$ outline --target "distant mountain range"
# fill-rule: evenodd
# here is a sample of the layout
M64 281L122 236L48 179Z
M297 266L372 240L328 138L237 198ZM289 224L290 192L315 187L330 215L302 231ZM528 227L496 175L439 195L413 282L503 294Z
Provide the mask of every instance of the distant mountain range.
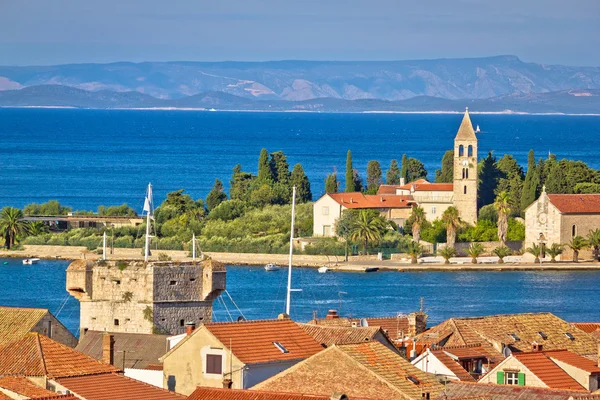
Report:
M276 110L348 111L460 111L467 105L478 111L503 111L585 113L598 113L598 91L600 87L600 67L574 67L525 63L513 55L484 58L375 62L286 61L272 62L161 62L94 64L78 64L50 66L0 67L0 106L66 106L96 108L128 108L161 107Z

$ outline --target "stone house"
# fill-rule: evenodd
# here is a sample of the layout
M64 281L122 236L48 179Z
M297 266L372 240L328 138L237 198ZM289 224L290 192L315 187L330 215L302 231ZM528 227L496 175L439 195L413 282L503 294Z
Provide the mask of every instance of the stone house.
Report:
M68 292L80 302L80 329L83 337L87 330L149 334L153 333L176 334L184 332L186 321L198 324L212 321L212 302L226 287L226 271L223 264L209 259L201 263L183 262L101 261L94 262L79 260L70 264L67 270L66 288Z
M458 347L449 347L441 349L433 349L429 348L411 361L411 363L421 370L436 375L442 380L457 380L469 382L474 382L490 370L490 364L494 365L493 360L494 356L490 356L486 350L480 346L460 346Z
M592 230L600 228L600 194L547 194L544 188L539 198L525 209L525 246L529 247L533 244L539 244L543 234L547 248L554 243L567 245L574 236L585 236ZM567 247L561 258L568 259L573 255ZM582 257L588 257L592 255L588 250Z
M600 368L597 362L565 350L551 351L544 351L540 346L540 350L532 352L517 352L513 353L499 364L479 381L483 383L492 383L504 385L514 385L568 390L595 391L599 389Z
M414 202L424 209L426 219L431 222L440 217L446 209L454 204L453 200L454 196L454 185L451 183L431 183L424 179L419 180L403 185L396 186L394 185L381 185L378 191L379 195L392 194L404 196L409 196Z
M55 317L46 309L31 308L9 307L2 306L0 309L0 345L19 339L30 333L36 332L44 335L70 347L75 347L77 343L77 338Z
M204 324L193 330L160 359L163 363L164 387L189 396L198 386L215 387L228 387L238 389L247 389L270 377L323 350L322 346L290 319L285 318L279 320L245 321L226 323L212 323Z

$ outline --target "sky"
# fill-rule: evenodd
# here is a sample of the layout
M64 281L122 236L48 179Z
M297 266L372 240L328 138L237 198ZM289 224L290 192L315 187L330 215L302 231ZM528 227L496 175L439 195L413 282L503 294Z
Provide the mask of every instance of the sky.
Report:
M226 60L257 61L290 59L319 60L393 60L476 57L512 54L532 63L600 66L600 0L278 0L0 0L0 65L40 65L72 63L128 61L219 61Z

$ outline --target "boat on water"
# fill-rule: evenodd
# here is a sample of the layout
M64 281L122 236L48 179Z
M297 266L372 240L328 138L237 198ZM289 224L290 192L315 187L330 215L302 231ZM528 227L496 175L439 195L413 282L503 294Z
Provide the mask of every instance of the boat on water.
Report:
M330 269L326 266L322 266L318 268L318 273L319 273L323 274L328 272L329 270Z
M376 272L380 270L379 269L378 267L368 267L364 269L364 272L368 273L372 272Z
M475 131L475 133L480 133L481 131L479 125L477 125Z
M40 259L38 258L28 258L26 259L25 259L21 262L25 265L30 265L39 263Z
M276 265L271 263L266 265L265 264L264 270L268 272L274 271L278 271L280 268Z

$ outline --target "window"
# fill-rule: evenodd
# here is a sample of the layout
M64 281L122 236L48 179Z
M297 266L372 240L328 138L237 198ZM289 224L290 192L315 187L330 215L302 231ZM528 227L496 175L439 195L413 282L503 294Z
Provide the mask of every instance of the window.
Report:
M572 237L578 236L577 235L577 229L576 225L572 225Z
M539 330L538 334L542 339L546 340L548 337L544 332L540 331Z
M191 283L192 282L193 282L197 279L195 278L191 278L189 279Z
M459 156L460 157L464 156L464 146L462 145L459 146L459 152L458 150Z
M473 147L474 146L470 145L468 147L468 157L472 157L473 155Z
M168 283L172 286L177 284L177 281L173 280L172 280Z
M516 341L520 341L520 337L516 334L515 333L512 333L508 335L510 336Z
M431 214L436 214L436 206L432 206L431 210Z
M468 179L469 177L469 172L468 168L465 168L465 178Z
M518 379L518 372L506 372L505 375L505 384L510 385L517 385L519 384Z
M179 324L182 328L185 324L185 323L184 319L181 319L179 322Z
M465 184L464 189L464 194L467 194L467 187Z
M331 236L331 227L330 225L327 225L323 226L323 236Z
M575 338L571 333L567 332L566 331L565 335L568 339L573 341L574 339L575 341Z
M325 215L329 215L329 207L327 206L323 206L322 209L322 213L320 214Z
M419 385L420 383L419 379L413 376L408 376L405 378L415 385Z
M273 342L273 343L277 349L278 349L283 353L285 354L289 352L280 342Z
M119 319L114 319L114 326L119 326Z
M207 354L206 357L206 373L211 374L222 374L222 355Z

